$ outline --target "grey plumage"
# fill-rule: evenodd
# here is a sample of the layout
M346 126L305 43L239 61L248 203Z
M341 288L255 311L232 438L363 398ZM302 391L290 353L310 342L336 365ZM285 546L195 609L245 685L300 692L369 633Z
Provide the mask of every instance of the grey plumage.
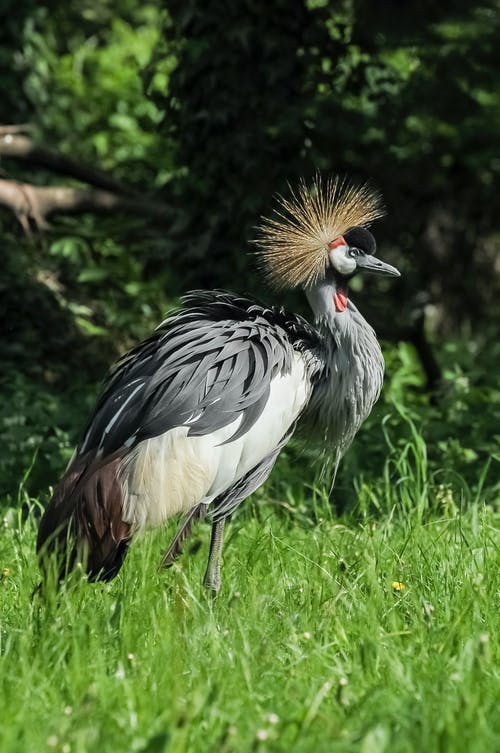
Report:
M321 343L314 328L299 316L287 314L283 309L265 307L257 301L222 291L194 291L182 299L185 307L164 321L148 340L129 352L112 371L78 449L78 455L95 449L105 457L125 447L129 450L145 439L156 436L176 427L189 426L189 436L203 435L233 423L241 415L243 419L237 431L227 441L238 439L253 425L265 406L271 381L276 374L290 372L293 351L321 351ZM312 366L311 379L316 374Z
M186 426L188 436L200 436L232 424L241 416L241 425L224 442L236 441L256 423L268 400L271 381L275 376L290 373L294 352L311 352L309 374L313 381L321 365L318 358L312 358L311 344L320 353L321 343L315 330L302 317L288 314L283 309L267 308L256 301L222 291L193 292L183 298L185 307L169 317L148 340L126 354L111 372L84 434L75 458L47 508L39 530L37 546L54 550L66 545L68 535L77 541L83 540L89 552L102 547L103 530L116 529L126 531L123 536L112 536L101 559L106 560L106 571L115 574L108 560L118 557L131 536L131 521L122 519L125 501L107 510L104 500L100 500L95 511L104 510L109 519L108 529L90 512L86 491L90 481L99 490L108 459L123 459L117 475L122 478L130 463L134 449L144 441ZM238 504L266 479L285 440L283 437L272 451L213 502L215 521L231 514ZM71 509L68 510L68 480L73 484ZM88 568L92 577L99 577L99 563ZM83 457L85 461L82 475L73 473ZM71 564L79 555L76 553L70 559Z
M176 512L184 512L182 525L163 559L164 567L174 562L195 521L209 512L214 524L205 584L217 591L220 583L220 561L224 522L250 494L267 479L279 453L300 422L337 464L379 395L383 377L383 358L374 332L348 298L348 280L360 269L394 275L398 271L374 258L376 243L365 227L342 227L347 218L373 218L380 212L366 187L360 190L332 184L322 200L309 200L306 188L302 185L299 203L286 205L287 212L305 213L291 220L285 217L263 226L262 257L273 277L285 270L285 282L303 285L315 318L315 325L280 308L266 306L253 299L221 291L195 291L184 298L183 307L163 322L151 337L125 355L111 371L73 459L43 515L36 544L42 560L52 551L59 558L61 578L78 559L85 562L90 578L111 579L119 571L131 539L139 530L160 524ZM332 227L338 235L324 244ZM297 255L297 275L293 271L293 254ZM337 209L327 204L330 199L339 202Z
M322 446L327 452L335 454L338 461L345 452L378 398L383 384L384 360L374 330L364 319L352 302L348 301L345 316L335 318L332 311L323 312L325 308L325 301L320 299L329 295L328 281L308 293L311 308L318 313L316 326L322 337L322 358L323 366L321 377L317 381L304 417L310 433L317 433Z

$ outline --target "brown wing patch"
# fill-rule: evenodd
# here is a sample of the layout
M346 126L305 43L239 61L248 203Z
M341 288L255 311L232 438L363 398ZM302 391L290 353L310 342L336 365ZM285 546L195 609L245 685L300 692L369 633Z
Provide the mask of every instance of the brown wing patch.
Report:
M76 458L57 487L42 517L37 538L37 548L42 564L47 555L55 555L60 579L78 563L82 561L91 579L109 580L117 574L125 557L130 539L130 525L122 519L123 494L119 478L121 457L111 457L104 463L95 462L86 455Z

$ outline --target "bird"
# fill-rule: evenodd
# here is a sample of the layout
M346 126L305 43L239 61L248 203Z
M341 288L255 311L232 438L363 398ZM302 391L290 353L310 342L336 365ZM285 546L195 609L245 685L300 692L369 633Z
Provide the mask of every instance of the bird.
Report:
M176 559L195 521L210 515L212 530L204 585L215 594L221 586L221 560L225 522L247 497L266 481L278 456L300 424L336 467L378 398L383 384L384 362L376 334L352 301L348 283L358 273L400 276L399 270L376 257L376 241L369 227L384 214L381 196L368 183L357 185L337 176L325 178L318 174L309 184L302 179L287 197L278 196L274 213L260 220L255 240L258 263L265 278L277 290L302 288L312 311L313 323L279 306L268 306L250 296L220 290L192 291L183 297L181 307L168 316L148 338L128 352L111 369L73 457L41 517L36 546L43 572L49 557L55 557L60 581L80 562L90 581L113 579L120 570L133 538L181 513L185 516L161 564L168 566Z

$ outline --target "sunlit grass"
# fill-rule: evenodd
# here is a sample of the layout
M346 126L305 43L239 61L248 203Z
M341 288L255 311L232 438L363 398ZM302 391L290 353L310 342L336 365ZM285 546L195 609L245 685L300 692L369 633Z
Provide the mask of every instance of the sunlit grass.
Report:
M158 571L161 552L173 529L148 536L134 546L118 578L110 584L88 585L77 573L57 594L50 590L43 600L31 594L39 579L34 552L36 508L27 516L11 512L0 539L1 601L0 660L1 713L0 748L1 752L166 751L359 751L363 753L418 751L491 751L500 749L499 592L499 514L481 500L492 469L482 474L477 489L439 485L426 471L425 446L415 432L404 449L392 450L378 485L358 484L358 506L347 516L336 518L326 497L306 487L297 498L274 493L285 488L286 457L269 497L261 491L229 527L225 550L222 592L214 601L201 588L209 531L203 525L193 540L193 550L170 571Z

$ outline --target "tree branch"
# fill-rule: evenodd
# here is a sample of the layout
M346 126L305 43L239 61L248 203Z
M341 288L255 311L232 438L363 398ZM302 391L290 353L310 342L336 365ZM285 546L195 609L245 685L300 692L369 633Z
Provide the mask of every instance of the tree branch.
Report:
M0 204L14 213L25 231L29 233L32 224L41 231L48 227L48 217L56 213L79 214L86 212L100 213L123 212L146 215L162 225L172 220L172 210L167 205L139 198L123 197L107 191L59 186L41 187L9 180L0 179Z
M0 126L0 157L19 160L47 169L55 173L72 177L94 186L120 194L133 196L135 192L126 185L114 178L104 171L97 169L68 157L35 144L32 139L20 132L26 130L26 126Z
M14 134L27 133L31 132L32 128L31 124L13 124L9 125L0 125L0 135L8 134L12 135Z

